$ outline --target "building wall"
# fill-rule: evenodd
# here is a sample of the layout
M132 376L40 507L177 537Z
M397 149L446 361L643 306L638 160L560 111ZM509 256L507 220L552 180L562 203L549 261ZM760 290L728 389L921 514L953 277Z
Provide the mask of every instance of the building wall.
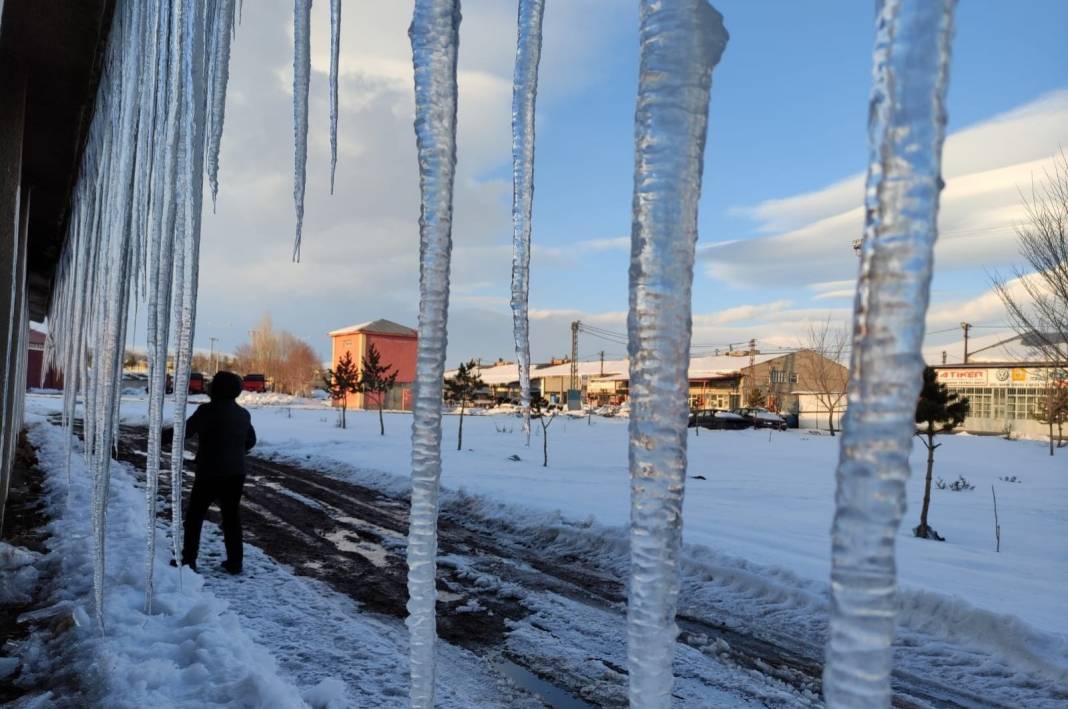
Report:
M835 409L845 406L845 394L848 381L848 368L815 352L803 350L770 360L742 370L747 381L743 382L743 391L753 386L758 387L768 395L768 408L785 413L799 413L814 408L809 404L801 405L798 392L835 392L817 397L825 400L819 405L825 413L830 402L837 398L834 394L842 394L840 401L835 403Z

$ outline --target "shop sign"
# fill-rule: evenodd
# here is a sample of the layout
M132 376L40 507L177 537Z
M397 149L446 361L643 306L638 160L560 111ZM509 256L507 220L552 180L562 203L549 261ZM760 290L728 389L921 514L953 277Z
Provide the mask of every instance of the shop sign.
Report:
M937 369L938 381L948 384L987 384L987 369Z

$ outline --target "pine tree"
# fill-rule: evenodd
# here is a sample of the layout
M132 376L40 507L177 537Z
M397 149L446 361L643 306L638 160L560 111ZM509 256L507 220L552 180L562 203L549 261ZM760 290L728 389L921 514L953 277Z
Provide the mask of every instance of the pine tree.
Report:
M335 406L340 406L339 415L340 428L346 428L347 395L358 391L359 375L350 353L346 351L339 360L335 369L327 369L323 377L323 382Z
M399 372L387 364L382 364L380 354L373 343L369 346L367 354L362 358L362 364L357 386L357 390L366 394L374 395L378 407L380 422L380 435L384 435L384 422L383 411L386 397L395 384Z
M455 375L451 378L445 380L445 398L450 401L458 402L461 406L458 434L457 450L462 450L462 437L463 421L466 404L471 401L478 390L485 386L477 370L477 363L472 360L466 363L461 363Z
M924 498L919 525L913 530L916 537L942 541L945 539L928 525L928 516L934 459L934 451L941 445L934 442L936 435L952 432L957 427L962 424L971 409L968 398L959 395L937 381L937 373L932 367L926 367L923 373L923 385L916 409L915 420L920 427L916 433L923 441L928 451Z

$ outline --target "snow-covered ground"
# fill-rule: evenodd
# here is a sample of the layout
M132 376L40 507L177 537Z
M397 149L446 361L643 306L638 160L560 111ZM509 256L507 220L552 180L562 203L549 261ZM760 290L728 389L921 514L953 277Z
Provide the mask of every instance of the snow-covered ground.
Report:
M908 509L897 539L898 577L906 599L931 592L997 613L1012 614L1042 630L1068 635L1068 612L1062 595L1068 576L1068 450L1052 458L1042 443L960 435L943 437L936 453L935 477L950 483L962 475L975 487L967 492L933 488L929 523L948 539L942 544L912 537L922 502L926 451L917 438L912 458L913 473L908 486ZM801 431L703 431L696 436L691 429L683 540L822 583L829 579L831 519L833 515L838 438ZM604 525L625 525L629 518L629 480L627 464L627 421L618 419L558 417L549 427L549 467L542 467L542 429L535 421L531 446L525 447L519 419L503 416L464 417L464 450L456 451L457 416L444 417L443 486L543 511L557 511L574 520L591 518ZM402 486L409 469L409 417L401 414L386 416L386 436L379 436L377 413L350 412L346 431L335 427L332 411L253 409L262 454L334 460L350 466L396 474ZM1001 537L1001 552L995 552L993 486L996 491Z
M1017 666L1063 683L1068 677L1068 616L1062 596L1068 572L1068 477L1063 457L1050 458L1041 443L953 435L937 450L936 475L950 482L962 474L976 488L968 491L933 490L930 521L949 541L920 541L911 536L922 498L925 451L917 440L906 518L898 538L898 566L902 589L901 633L907 640L931 634L995 656L1012 657ZM318 704L402 700L406 643L397 627L360 616L357 607L312 580L296 578L253 549L247 558L256 578L270 582L254 586L207 584L192 574L181 595L160 582L167 621L143 614L137 587L143 561L143 497L122 465L115 472L113 510L110 521L113 543L129 545L128 558L110 558L109 637L100 647L150 631L152 647L114 664L112 681L134 683L134 701L184 696L168 677L211 671L242 677L260 696L303 697ZM742 587L754 599L752 613L788 607L791 620L825 613L837 439L803 431L691 431L685 519L683 608L715 602L704 597L715 584ZM531 447L525 447L519 420L505 415L464 418L464 450L455 450L458 416L445 417L444 487L476 496L462 498L481 515L546 529L562 518L605 533L597 541L624 539L629 510L625 420L558 417L549 427L549 467L542 467L542 429L536 422ZM378 413L350 412L346 431L336 427L334 413L315 401L248 401L260 440L257 455L289 460L398 494L407 488L410 416L389 413L384 437L378 434ZM384 678L358 698L351 695L352 677L327 674L298 642L280 646L278 638L311 616L324 633L360 638L374 651L358 653L351 662L354 675ZM473 656L451 648L443 697L448 706L484 692L483 700L502 690ZM74 539L65 552L85 581L68 592L67 603L87 590L87 529L56 530ZM143 422L147 403L130 397L122 405L124 422ZM47 449L60 448L53 428L38 425L32 435ZM1002 551L994 552L992 484L997 492ZM38 415L57 409L56 397L34 396L29 403ZM625 549L603 548L607 565L625 566ZM282 593L299 609L279 612L267 600ZM523 646L536 624L513 631L510 647ZM218 667L190 669L204 657L223 651ZM214 646L220 627L237 639L222 650ZM155 670L134 681L131 670L138 661ZM734 608L738 625L746 627L745 609ZM208 553L220 542L209 533L205 548ZM157 559L167 559L162 535ZM47 468L58 464L46 455L41 462ZM152 654L163 656L158 665L147 661ZM605 633L609 617L595 631ZM161 579L174 570L160 567ZM25 568L26 558L11 562Z

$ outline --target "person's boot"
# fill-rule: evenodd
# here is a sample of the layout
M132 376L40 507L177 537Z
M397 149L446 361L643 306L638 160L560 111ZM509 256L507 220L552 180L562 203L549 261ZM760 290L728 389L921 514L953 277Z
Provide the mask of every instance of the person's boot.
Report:
M222 561L221 568L228 573L233 575L237 575L242 573L242 565L239 563L231 562L230 560Z
M197 566L195 561L183 561L182 565L190 568L193 572L197 572ZM173 567L178 567L178 564L176 560L172 558L169 563Z

